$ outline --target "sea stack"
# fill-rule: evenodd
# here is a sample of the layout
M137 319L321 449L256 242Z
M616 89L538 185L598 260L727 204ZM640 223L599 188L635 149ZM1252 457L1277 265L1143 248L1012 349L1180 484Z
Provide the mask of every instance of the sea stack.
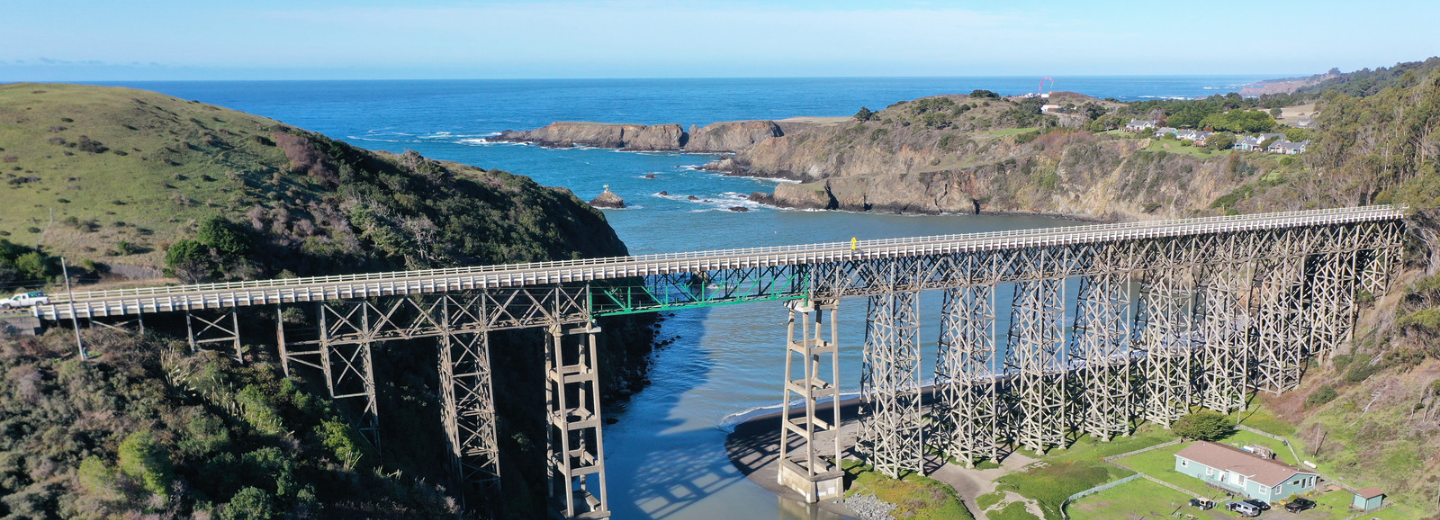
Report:
M602 194L588 202L590 205L597 208L624 209L626 206L623 199L608 189L608 184Z

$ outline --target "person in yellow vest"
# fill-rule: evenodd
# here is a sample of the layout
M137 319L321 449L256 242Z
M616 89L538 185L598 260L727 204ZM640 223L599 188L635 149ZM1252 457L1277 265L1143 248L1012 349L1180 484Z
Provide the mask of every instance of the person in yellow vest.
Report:
M852 253L857 251L858 244L858 240L856 237L852 237L851 245L852 247Z

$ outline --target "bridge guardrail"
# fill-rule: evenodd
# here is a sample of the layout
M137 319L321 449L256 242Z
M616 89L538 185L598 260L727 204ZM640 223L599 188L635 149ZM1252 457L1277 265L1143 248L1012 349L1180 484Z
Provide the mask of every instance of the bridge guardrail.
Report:
M1382 219L1398 218L1403 208L1386 205L1364 207L1212 217L1173 221L1102 224L886 239L860 241L858 246L870 250L895 246L948 242L981 242L996 239L1007 239L997 245L1013 247L1031 237L1048 235L1059 243L1073 243L1077 240L1095 241L1110 238L1144 238L1162 235L1254 229L1254 226L1233 227L1225 224L1244 223L1274 227L1308 224L1312 225ZM149 296L244 289L279 288L322 284L409 279L504 272L541 271L565 268L642 263L662 261L773 255L779 253L847 250L852 246L848 241L807 244L658 254L481 266L248 281L78 292L71 295L51 295L55 302L63 302L137 296Z

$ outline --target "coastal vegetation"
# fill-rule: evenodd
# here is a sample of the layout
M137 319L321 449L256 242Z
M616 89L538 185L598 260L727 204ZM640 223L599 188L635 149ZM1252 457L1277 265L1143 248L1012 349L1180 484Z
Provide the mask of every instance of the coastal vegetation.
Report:
M92 287L283 277L624 255L628 251L601 214L564 189L542 187L526 177L422 157L371 151L262 117L140 90L80 85L13 84L0 88L0 150L7 203L0 206L0 284L36 288L59 283L60 257L67 259L72 277ZM381 438L401 439L377 453L350 426L356 416L324 397L325 385L301 374L287 380L277 371L272 334L247 335L242 364L184 346L185 321L146 318L146 333L83 331L96 360L80 361L69 332L56 329L37 339L0 338L5 401L0 403L0 518L116 518L155 517L266 518L442 518L489 510L514 518L544 517L544 418L531 399L543 394L541 338L522 332L495 333L490 337L505 497L468 496L449 471L438 401L437 354L432 342L390 342L374 350ZM606 401L626 395L644 382L655 317L649 315L601 320L601 382ZM272 310L239 313L243 330L274 330ZM286 314L287 327L315 327L305 315Z

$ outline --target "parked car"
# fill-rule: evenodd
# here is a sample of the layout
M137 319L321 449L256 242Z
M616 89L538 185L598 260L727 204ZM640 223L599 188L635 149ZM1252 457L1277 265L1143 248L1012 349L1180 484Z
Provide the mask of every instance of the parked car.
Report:
M1247 517L1256 517L1260 515L1262 511L1256 506L1247 502L1237 501L1226 502L1226 509L1229 511L1238 513L1242 516Z
M1215 505L1213 501L1205 499L1195 498L1189 499L1189 505L1193 507L1197 507L1206 510L1212 509Z
M1296 498L1284 506L1285 510L1291 513L1297 513L1311 509L1317 506L1315 501L1303 498Z
M1248 499L1243 502L1253 505L1261 511L1267 511L1271 509L1271 506L1267 502L1257 499Z
M36 305L45 305L49 304L49 298L43 292L35 291L36 292L18 293L10 298L0 299L0 309L7 309L25 307L30 307Z

